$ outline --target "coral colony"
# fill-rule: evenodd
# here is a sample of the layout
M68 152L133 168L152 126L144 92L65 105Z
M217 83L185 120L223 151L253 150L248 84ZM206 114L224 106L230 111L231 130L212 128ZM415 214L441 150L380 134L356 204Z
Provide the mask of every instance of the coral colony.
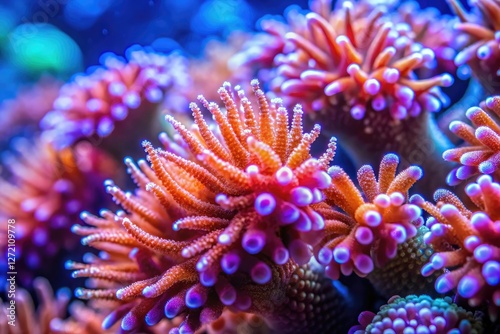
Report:
M17 290L5 279L0 333L497 333L500 329L500 94L500 0L474 0L466 11L459 0L448 0L454 16L446 16L412 2L343 1L333 5L329 0L313 0L305 11L291 6L284 18L266 17L260 21L260 33L235 33L225 42L208 43L203 59L192 59L179 53L161 54L135 45L122 57L105 53L99 66L77 75L61 87L52 81L32 89L36 115L28 113L26 90L6 105L21 108L23 113L8 112L8 124L19 126L40 120L39 131L11 137L11 148L2 155L0 199L2 274L17 271ZM444 92L469 73L471 85L480 83L480 104L453 106L456 101ZM53 108L45 107L38 91L58 91L47 96ZM341 147L357 170L336 155ZM11 228L2 222L15 220L15 256ZM120 176L120 159L131 180ZM52 291L65 286L76 287L73 298L68 289Z

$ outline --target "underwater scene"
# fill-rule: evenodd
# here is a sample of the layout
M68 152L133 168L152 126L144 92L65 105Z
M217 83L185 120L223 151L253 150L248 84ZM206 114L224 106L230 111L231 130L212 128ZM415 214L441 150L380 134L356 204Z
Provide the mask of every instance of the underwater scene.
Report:
M460 334L500 333L500 0L284 0L15 0L0 3L0 334L112 334L116 333L223 334L297 334L320 333L359 334Z

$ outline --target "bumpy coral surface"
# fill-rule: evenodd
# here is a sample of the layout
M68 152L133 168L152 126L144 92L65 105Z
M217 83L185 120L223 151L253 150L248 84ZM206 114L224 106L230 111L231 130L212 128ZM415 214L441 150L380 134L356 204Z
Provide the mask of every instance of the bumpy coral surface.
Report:
M183 57L174 54L166 55L150 52L142 48L132 47L127 52L127 60L110 53L102 55L102 66L87 74L79 74L69 83L62 87L51 111L43 118L40 124L44 131L44 137L51 142L58 148L63 148L71 145L82 138L91 137L98 139L107 137L113 132L123 132L119 138L131 135L126 131L132 127L137 130L138 122L154 119L150 113L162 100L166 91L171 88L182 83L182 77L186 71Z
M456 29L465 33L470 37L470 45L462 49L457 55L455 59L456 65L460 66L466 64L470 66L474 75L477 77L487 91L492 94L498 94L500 86L500 68L499 64L500 56L500 3L496 0L479 0L471 3L477 9L476 14L466 13L458 0L452 0L450 3L461 22L457 24Z
M447 150L443 154L443 159L459 163L463 165L452 170L448 176L447 181L449 185L455 185L477 174L491 174L496 180L500 180L500 96L489 97L482 105L482 108L476 107L469 108L466 113L467 118L472 122L473 126L460 121L454 121L449 125L450 131L462 139L466 142L465 146Z
M331 167L328 172L332 179L332 186L326 190L326 202L341 208L344 212L325 212L325 230L322 242L317 247L317 258L320 263L328 266L326 270L328 275L336 280L340 274L349 275L352 271L361 276L365 276L374 270L375 265L381 267L396 256L398 246L416 235L418 226L421 225L421 211L417 206L407 203L408 191L412 186L422 175L421 169L415 166L410 167L396 175L399 160L395 155L389 154L381 161L378 180L370 166L363 166L358 172L358 180L361 190L360 192L348 175L338 166Z
M392 297L387 304L382 306L377 314L368 311L360 314L359 319L360 325L351 328L348 334L381 333L434 333L438 334L451 333L474 334L482 333L482 326L480 320L474 317L472 313L467 311L453 303L450 297L432 299L431 297L424 295L419 296L411 295L404 298L397 296Z
M227 84L218 91L227 111L225 116L216 104L200 99L213 115L218 126L217 130L209 128L196 104L191 105L197 126L189 130L171 117L167 118L179 135L175 141L161 136L167 150L156 149L148 142L143 143L151 166L140 160L139 168L129 160L125 161L138 188L134 195L125 193L109 181L107 190L128 213L113 214L104 211L101 219L84 213L83 218L92 228L76 226L75 232L84 236L83 243L114 254L87 264L70 263L69 267L76 270L73 276L107 280L112 284L98 284L99 289L80 289L78 295L84 298L110 299L123 304L105 319L104 328L122 318L121 329L132 330L144 320L152 326L165 315L170 318L182 315L181 331L192 331L218 318L226 305L241 311L252 309L263 312L260 302L276 307L283 305L286 293L280 286L287 286L297 266L308 262L311 257L308 245L301 236L324 228L325 223L318 209L328 210L329 206L319 204L323 199L322 191L330 186L331 180L326 171L335 151L335 140L319 159L312 159L309 154L310 146L319 134L319 126L310 133L303 133L301 122L302 112L300 107L296 108L289 128L287 110L277 101L270 105L255 80L253 86L258 102L258 113L254 112L248 99L239 91L239 109ZM282 312L303 312L300 308Z
M398 245L397 256L389 261L381 268L377 268L371 273L367 277L370 281L378 293L384 297L388 298L396 294L400 295L407 294L426 294L434 297L437 293L434 288L435 280L444 272L437 270L431 275L424 277L420 274L422 266L429 262L430 257L434 254L434 250L432 246L424 241L424 236L430 230L425 226L420 226L417 231L417 235L403 243Z
M478 306L487 301L491 320L497 319L500 305L500 259L499 255L500 235L498 224L500 217L500 185L492 181L490 176L485 175L478 178L478 182L467 185L466 192L470 199L479 209L469 209L452 193L446 190L438 190L435 195L436 206L417 196L411 199L412 203L420 206L432 216L426 223L430 230L425 237L426 242L433 245L436 252L422 269L422 275L427 276L438 270L449 268L448 272L442 275L436 280L435 287L439 293L445 293L455 289L461 297L466 298L470 306Z
M14 252L17 257L16 266L21 284L27 287L36 272L48 275L50 272L45 265L46 261L60 255L62 251L72 249L79 240L70 233L71 226L78 221L80 210L93 208L102 203L103 195L99 190L101 182L114 171L115 165L107 155L86 143L82 143L73 149L67 149L57 152L47 143L42 140L32 142L26 139L17 139L13 144L15 151L3 161L8 175L5 179L0 178L0 216L3 221L14 219L15 248ZM0 245L3 259L7 259L7 224L2 224Z

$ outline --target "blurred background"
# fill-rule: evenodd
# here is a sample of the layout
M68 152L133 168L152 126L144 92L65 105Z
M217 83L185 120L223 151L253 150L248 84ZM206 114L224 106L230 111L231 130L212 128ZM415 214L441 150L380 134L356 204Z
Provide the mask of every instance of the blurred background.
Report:
M232 30L255 31L258 19L265 15L281 15L291 3L307 9L307 0L268 1L220 0L184 0L180 1L168 0L24 0L12 1L2 0L0 7L0 100L14 97L21 86L37 81L42 75L50 75L66 82L73 74L98 63L99 57L103 52L111 51L121 55L127 47L133 44L151 45L158 51L168 51L179 48L189 55L197 56L202 52L204 44L213 38L224 39ZM443 12L449 11L445 0L431 3ZM425 7L430 1L421 1L421 6Z

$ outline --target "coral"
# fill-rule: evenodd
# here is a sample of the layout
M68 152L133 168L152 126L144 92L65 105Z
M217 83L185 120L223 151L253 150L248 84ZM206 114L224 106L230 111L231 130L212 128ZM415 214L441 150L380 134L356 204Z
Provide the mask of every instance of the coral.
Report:
M489 94L498 94L500 86L500 68L499 64L500 50L500 2L496 0L477 0L472 3L481 14L477 15L467 13L458 0L449 0L450 4L452 8L457 15L461 22L456 25L456 29L468 35L470 39L470 45L460 50L455 59L456 66L460 66L467 64L471 69L473 74L482 84Z
M449 149L443 153L443 159L462 164L462 166L454 169L450 172L447 178L448 184L455 185L471 177L480 173L485 174L491 174L495 180L500 181L500 96L494 96L487 99L482 105L482 107L473 107L466 111L467 118L472 122L473 127L461 121L452 121L449 126L451 132L462 139L466 142L465 146Z
M31 86L22 88L14 99L4 101L0 107L0 140L2 141L7 139L17 132L16 131L23 127L36 127L41 118L52 108L53 103L58 96L61 83L55 79L50 77L42 77L40 80Z
M284 301L273 309L271 315L267 316L271 323L274 330L280 333L303 333L307 332L318 333L345 333L350 323L349 316L351 307L347 301L348 296L343 295L342 290L330 282L332 281L319 272L307 265L300 267L296 267L285 286L285 297ZM267 300L263 297L262 301Z
M2 305L2 311L6 316L0 319L0 332L4 334L102 334L122 333L116 325L110 329L102 329L101 324L104 317L101 313L79 301L69 303L71 296L69 289L65 288L61 288L55 295L49 281L44 278L38 277L33 282L34 288L36 292L38 308L35 309L33 300L25 289L20 289L15 292L16 297L10 301L6 302ZM166 333L172 327L166 320L153 327L142 328L139 332L155 334ZM13 314L9 308L10 304L15 306ZM66 317L68 308L70 316ZM12 317L7 316L8 315L16 314ZM11 301L15 301L14 305Z
M423 278L420 273L422 266L429 262L430 257L434 254L433 246L424 242L424 235L430 230L425 226L420 226L417 231L417 235L402 244L398 245L397 256L393 259L389 261L381 268L376 268L367 277L370 281L378 293L387 298L395 294L401 295L406 294L425 294L435 298L438 295L434 288L434 284L437 278L445 272L437 270L431 275Z
M425 236L425 242L433 245L436 252L422 269L422 275L427 276L438 270L445 268L449 270L435 281L436 292L443 293L456 289L460 296L468 300L469 305L474 307L488 301L489 313L490 317L493 321L498 318L498 311L500 304L500 259L499 255L500 233L498 227L498 222L500 218L500 184L492 182L491 176L485 175L478 178L477 183L470 183L465 190L469 198L479 209L467 208L452 192L445 190L438 190L434 197L436 205L426 201L418 196L411 197L411 202L418 205L432 216L426 223L430 230Z
M323 265L327 265L326 272L329 277L337 279L340 274L349 275L353 271L360 276L365 276L374 270L375 266L382 267L391 259L396 258L398 245L403 243L417 234L417 228L422 222L420 217L421 211L417 206L407 203L408 192L414 183L422 177L422 170L414 165L396 175L399 159L394 154L387 154L380 163L378 181L371 166L366 165L358 170L358 180L361 190L360 192L348 175L338 166L331 167L328 172L332 179L332 185L325 192L327 203L337 206L344 212L323 213L325 220L325 231L322 236L322 241L315 246L318 261Z
M1 311L5 316L0 317L0 333L7 334L29 333L32 334L54 334L51 330L51 320L60 317L64 317L66 313L66 308L69 303L71 296L69 289L60 289L55 296L49 281L43 278L36 278L33 282L34 288L37 294L39 307L35 310L33 301L29 294L26 290L19 288L15 290L16 298L1 304Z
M109 281L102 289L78 289L78 296L85 298L110 299L125 304L108 316L104 322L104 328L123 318L121 326L124 330L134 329L144 320L151 326L161 319L164 307L167 318L182 314L184 320L179 329L183 331L192 331L220 316L225 305L241 311L257 308L262 299L274 305L281 305L284 294L282 285L286 285L298 265L307 263L311 257L308 245L301 237L322 229L325 223L316 210L333 211L325 204L318 203L323 199L323 192L331 183L326 170L335 152L335 140L318 160L310 158L310 146L320 133L316 126L311 133L304 134L301 123L302 111L299 106L295 108L291 126L288 128L288 113L278 100L270 105L255 80L252 84L258 103L258 112L254 114L252 105L242 92L238 92L241 109L237 107L228 83L218 91L227 111L225 116L216 104L200 99L213 115L219 128L209 128L196 104L191 104L196 126L189 130L169 115L167 119L179 134L172 139L160 136L167 150L156 149L148 142L143 142L151 166L141 160L139 168L127 159L129 172L139 188L134 195L126 194L111 182L107 182L107 190L128 213L103 212L101 219L85 214L81 217L94 228L76 226L74 232L84 236L82 243L106 251L118 252L119 256L101 259L89 264L70 263L69 268L76 270L73 275ZM285 310L289 313L302 309Z
M362 312L358 319L361 324L350 329L349 334L380 333L430 333L443 334L448 333L479 334L483 332L483 328L480 319L470 312L467 311L453 303L450 297L432 299L431 297L424 295L418 296L414 295L410 295L404 298L399 296L395 296L388 300L388 304L382 306L377 314L368 311Z
M15 219L14 231L16 239L15 252L17 259L16 267L21 285L28 286L35 274L50 275L51 268L43 265L47 261L74 247L79 240L70 233L70 228L78 219L80 210L91 209L103 203L99 190L101 182L115 171L115 164L106 154L86 143L79 144L73 149L68 148L58 152L42 140L30 141L23 138L13 141L14 152L6 156L3 162L7 171L11 174L4 179L0 178L0 216L2 220ZM3 260L7 257L7 224L2 224L0 246ZM2 275L5 271L6 263L2 263Z
M427 171L424 182L417 186L419 192L426 194L432 190L444 185L444 178L451 168L440 162L440 155L452 145L438 130L434 119L429 113L438 111L449 102L439 87L452 85L453 79L449 74L441 73L429 78L419 78L420 73L435 65L435 55L433 50L419 43L426 39L410 28L421 29L416 18L409 19L408 15L398 15L394 23L390 22L394 18L386 13L387 8L373 1L343 2L341 7L332 11L328 3L316 1L309 13L289 16L288 25L275 23L283 29L274 35L286 40L286 44L274 58L273 76L269 87L287 103L295 101L305 104L307 110L317 111L307 113L307 119L324 125L324 134L337 136L348 155L357 166L378 164L383 155L389 152L398 153L404 166L420 165ZM401 23L403 19L413 23Z
M132 47L127 50L127 60L110 53L104 54L101 58L103 66L95 68L91 73L76 75L72 81L62 87L59 95L54 103L53 110L47 113L40 124L44 131L42 135L59 149L67 147L84 138L90 137L99 141L114 134L114 141L126 144L130 137L130 129L135 129L132 133L140 135L137 130L144 127L148 129L148 123L155 119L151 113L163 99L166 91L182 83L186 71L184 58L175 54L167 55L151 52L142 48Z
M358 120L364 118L367 113L390 113L392 118L398 120L417 116L423 111L437 111L447 103L438 86L450 86L453 82L451 75L445 74L426 79L418 79L414 71L434 59L434 53L431 49L411 47L414 42L398 30L398 26L381 20L382 12L374 8L369 15L356 19L351 15L353 4L346 2L342 11L335 11L328 20L315 13L305 15L310 38L293 33L286 34L287 40L295 46L295 50L279 57L276 63L279 76L273 84L282 95L311 102L312 109L320 110L333 106L347 108L352 117Z
M434 60L423 65L425 66L418 70L419 77L423 76L428 77L442 72L455 73L457 68L454 62L455 57L466 41L465 35L454 30L455 18L453 17L441 14L438 9L431 7L422 9L417 1L408 1L400 4L397 9L391 17L391 21L400 24L406 24L408 36L417 44L421 44L422 48L427 48L433 51L435 56Z
M253 314L242 312L234 313L226 309L218 319L208 325L206 329L208 334L235 334L240 333L257 334L261 333L264 334L273 333L263 318Z

